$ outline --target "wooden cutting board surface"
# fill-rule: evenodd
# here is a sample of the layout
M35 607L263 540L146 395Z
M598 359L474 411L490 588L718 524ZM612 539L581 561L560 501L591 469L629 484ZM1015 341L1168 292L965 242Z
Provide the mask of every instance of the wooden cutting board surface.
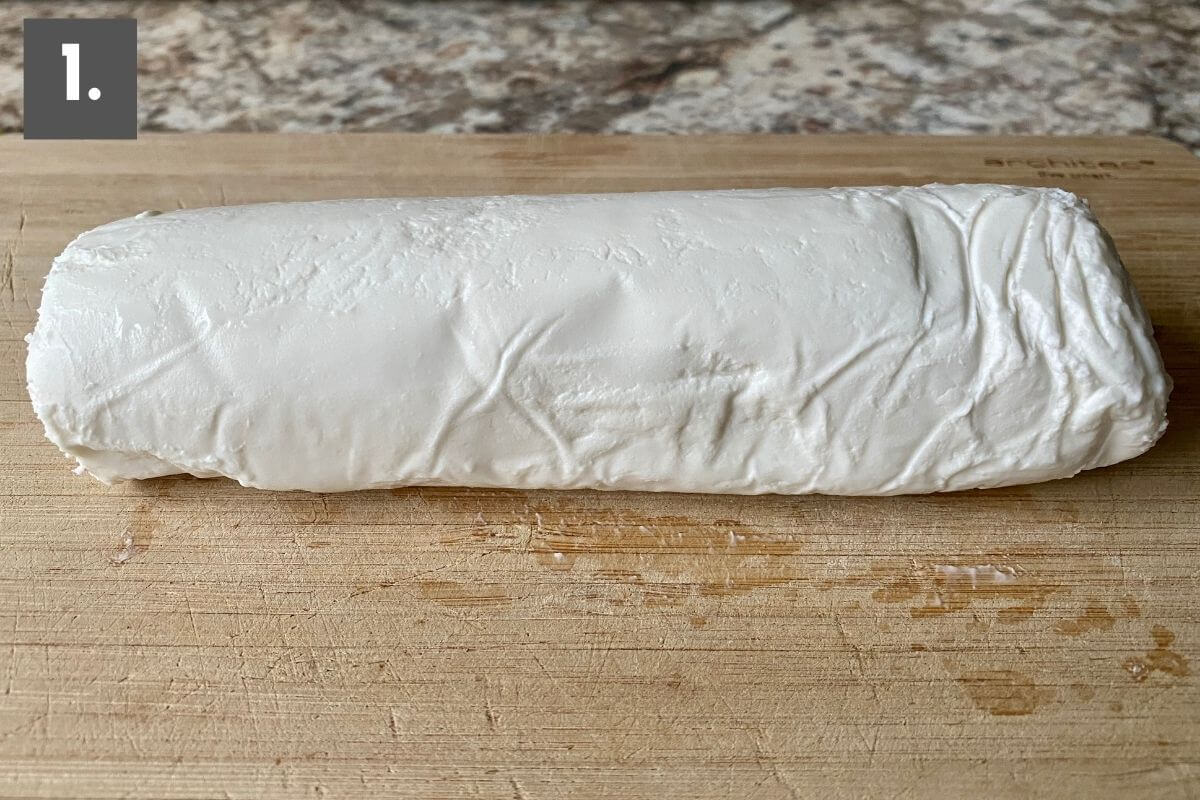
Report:
M126 142L0 142L0 796L219 798L375 796L549 798L576 796L695 798L1054 796L1195 797L1200 787L1200 161L1168 142L1138 138L1012 138L167 135ZM73 475L32 414L24 387L25 345L50 259L79 231L144 209L357 196L919 183L981 181L1063 186L1087 197L1115 240L1151 313L1175 388L1166 438L1145 457L1066 481L1002 490L901 498L751 497L417 489L326 495L251 491L226 480L162 479L110 487Z

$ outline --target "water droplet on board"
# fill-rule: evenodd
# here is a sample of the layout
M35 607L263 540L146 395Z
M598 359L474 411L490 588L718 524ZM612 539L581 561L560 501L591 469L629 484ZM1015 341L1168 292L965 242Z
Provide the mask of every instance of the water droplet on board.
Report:
M114 564L119 565L123 564L130 560L136 552L136 547L132 533L127 531L122 538L122 549L109 558Z

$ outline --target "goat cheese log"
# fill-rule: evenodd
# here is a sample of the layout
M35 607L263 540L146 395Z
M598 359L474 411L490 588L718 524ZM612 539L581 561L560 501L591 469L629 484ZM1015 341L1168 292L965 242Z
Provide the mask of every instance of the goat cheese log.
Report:
M418 484L740 493L898 494L997 486L1064 477L1141 454L1162 434L1169 386L1146 315L1108 238L1084 203L1065 191L988 185L934 185L921 188L786 189L590 195L348 200L185 210L121 220L81 234L54 262L28 349L29 393L50 440L102 482L167 475L228 476L249 487L329 491Z

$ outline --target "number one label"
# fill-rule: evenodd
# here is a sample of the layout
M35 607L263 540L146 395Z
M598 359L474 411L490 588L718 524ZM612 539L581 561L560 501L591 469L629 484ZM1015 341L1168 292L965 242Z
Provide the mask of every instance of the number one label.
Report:
M79 43L62 43L61 54L66 60L66 100L71 101L77 101L79 97Z
M24 94L24 139L137 139L137 21L131 18L60 19L40 17L24 19L23 78ZM0 87L7 86L9 76L0 65ZM4 167L0 165L0 196L6 187ZM4 18L5 0L0 0L0 19ZM0 32L8 33L4 23L0 22Z
M61 48L61 54L66 60L66 101L79 101L79 43L62 43ZM99 99L101 95L100 88L93 87L88 90L88 98L94 101Z

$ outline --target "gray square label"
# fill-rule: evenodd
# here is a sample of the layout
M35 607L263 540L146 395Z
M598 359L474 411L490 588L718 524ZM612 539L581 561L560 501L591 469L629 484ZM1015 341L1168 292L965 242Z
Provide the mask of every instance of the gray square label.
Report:
M25 19L24 24L24 136L28 139L131 139L137 136L137 88L136 19Z

